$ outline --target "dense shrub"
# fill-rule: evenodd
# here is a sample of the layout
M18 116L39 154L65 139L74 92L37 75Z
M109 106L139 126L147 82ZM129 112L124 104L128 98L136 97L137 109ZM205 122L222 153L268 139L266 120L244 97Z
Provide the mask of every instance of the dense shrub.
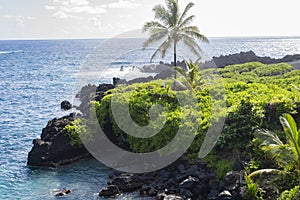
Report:
M191 90L176 92L171 89L171 80L157 81L135 84L128 86L122 85L112 90L103 98L101 102L94 102L93 105L102 129L109 130L107 134L114 136L119 143L128 143L132 151L137 152L149 152L163 147L173 139L179 128L183 128L187 130L195 133L195 140L188 151L188 155L196 156L201 146L203 140L210 125L211 119L217 119L222 116L226 116L225 125L218 143L219 147L229 150L237 148L243 150L252 145L253 132L257 127L270 129L268 130L280 129L280 125L278 119L283 113L290 113L295 114L300 107L300 94L292 85L300 86L300 79L298 70L290 71L290 65L284 64L272 65L268 66L261 63L255 62L228 66L223 69L218 69L214 71L211 69L201 71L201 75L210 74L208 75L220 73L223 78L216 80L213 85L208 85L202 90L195 90L195 96L197 103L191 107L181 107L178 101L178 95L189 97ZM135 124L139 126L150 126L156 134L149 138L139 138L127 134L122 129L119 124L126 124L126 114L121 113L117 124L111 108L111 100L116 105L122 106L129 104L130 115ZM74 144L80 143L76 135L78 131L84 131L82 125L76 124L68 127L69 132ZM192 123L187 122L183 123L182 119L192 116L196 118L197 123L196 129ZM162 105L164 109L155 116L151 116L153 112L153 105ZM218 108L212 114L212 104ZM87 123L95 123L88 120ZM225 97L223 90L225 87ZM185 101L190 101L187 97ZM87 133L92 132L87 129ZM261 71L266 72L263 75ZM164 124L161 130L161 124ZM266 75L266 77L258 77Z
M289 190L284 191L278 199L279 200L299 200L300 198L300 187L298 186L295 187Z

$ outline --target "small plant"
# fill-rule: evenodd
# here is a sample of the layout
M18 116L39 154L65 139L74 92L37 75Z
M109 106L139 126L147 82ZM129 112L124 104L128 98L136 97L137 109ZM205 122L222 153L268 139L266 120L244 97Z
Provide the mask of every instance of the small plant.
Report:
M246 185L247 190L246 194L245 199L250 200L262 200L262 191L258 186L250 177L251 176L245 175Z
M286 171L295 170L298 174L298 179L300 184L300 138L296 123L292 116L288 114L284 114L280 119L281 124L283 127L286 138L287 143L282 142L280 138L274 133L267 131L263 130L257 131L257 137L264 141L261 146L264 151L270 153L272 157L276 160L277 164L281 167Z
M216 164L217 179L220 180L226 175L226 173L232 170L232 167L233 163L225 159L223 159L219 161Z
M196 65L196 64L191 61L187 62L186 61L187 69L187 70L184 69L180 67L176 67L174 68L178 73L182 75L187 82L188 84L184 85L188 88L192 90L199 88L201 89L201 85L202 87L204 83L202 79L201 81L201 76L199 72L200 67Z
M218 160L217 156L213 153L210 153L210 154L206 156L204 160L207 162L209 168L210 168L216 171L216 176L219 181L226 175L226 173L232 170L233 163L225 159Z

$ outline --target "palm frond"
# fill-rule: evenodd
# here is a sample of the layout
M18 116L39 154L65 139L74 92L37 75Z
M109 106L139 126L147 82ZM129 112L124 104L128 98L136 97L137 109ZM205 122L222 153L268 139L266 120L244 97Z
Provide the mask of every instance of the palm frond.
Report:
M280 117L281 126L282 124L285 133L287 137L287 140L290 145L292 150L294 153L296 161L300 162L300 153L299 136L299 132L298 132L296 123L292 116L289 114L282 114L284 115Z
M156 21L153 21L145 23L143 27L142 32L145 32L149 30L162 29L166 29L167 31L167 27L166 27L160 23Z
M293 153L293 149L290 146L283 143L276 134L269 131L263 130L258 130L255 132L255 136L263 141L261 145L262 150L266 152L269 152L273 159L275 159L277 163L281 166L285 168L289 166L290 164L294 164L297 162L297 158L296 154Z
M195 17L195 15L192 15L190 16L183 20L184 21L179 24L178 25L179 28L182 28L187 26L191 24L193 21Z
M202 56L201 55L201 51L202 52L201 48L196 42L194 39L186 35L182 34L179 36L183 39L182 40L186 47L188 47L192 53L198 57Z
M297 144L299 140L298 134L297 127L296 123L291 115L287 114L282 114L284 115L280 117L281 126L282 125L284 130L289 138L288 139L292 140L292 141L296 147L297 146L299 145Z
M185 27L181 29L181 32L185 34L195 38L204 42L209 43L209 41L207 37L200 33L200 32L197 26L187 26L189 27Z
M186 77L186 71L181 67L174 67L174 71L175 70L184 77Z
M164 58L166 53L166 51L172 44L172 40L168 38L167 40L162 43L156 51L155 51L150 60L151 63L153 60L159 52L162 54L162 58Z
M145 48L149 46L151 44L155 42L157 42L161 40L166 37L167 37L168 33L167 31L160 31L162 32L158 32L154 34L153 34L144 42L143 47Z
M188 12L195 4L192 2L188 3L189 4L185 7L184 11L181 16L178 23L179 25L182 24L182 23L186 16Z
M165 26L169 25L170 21L170 15L166 9L161 5L158 5L154 7L153 10L155 14L155 19L157 19L161 21L162 21Z
M263 146L273 144L280 145L284 145L284 144L277 135L277 134L274 133L266 130L256 130L254 134L255 136L263 141Z
M261 176L263 174L278 174L276 175L280 174L284 174L287 173L281 170L273 169L262 169L260 170L255 171L248 175L249 178L253 178L257 176Z

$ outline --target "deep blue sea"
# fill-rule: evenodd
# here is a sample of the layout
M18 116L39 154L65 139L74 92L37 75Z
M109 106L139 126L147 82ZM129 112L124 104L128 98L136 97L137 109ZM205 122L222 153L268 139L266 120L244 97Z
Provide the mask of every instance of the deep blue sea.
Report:
M45 41L41 40L33 41L0 41L0 199L56 199L54 195L56 191L66 187L74 191L61 199L102 199L96 195L106 183L108 174L111 170L94 160L82 161L56 169L29 168L26 164L28 153L32 147L32 139L39 137L42 129L47 124L48 120L68 114L60 110L60 102L64 100L75 102L74 97L77 91L86 83L110 82L113 75L128 79L138 76L146 76L150 75L140 73L137 67L148 63L153 49L141 51L142 39L119 39L117 40L51 40ZM282 57L288 54L300 53L300 38L212 38L209 45L203 45L203 51L206 57L216 56L244 51L253 50L256 54L261 56ZM136 195L122 195L118 199L136 199ZM122 65L126 68L122 73L119 69ZM165 60L172 60L169 55ZM185 51L180 54L184 58Z

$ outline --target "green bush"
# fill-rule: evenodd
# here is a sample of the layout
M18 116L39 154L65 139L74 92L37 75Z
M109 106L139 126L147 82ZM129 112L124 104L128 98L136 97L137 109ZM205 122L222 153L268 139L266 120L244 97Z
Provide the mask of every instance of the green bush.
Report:
M294 84L300 87L300 78L298 72L293 71L285 73L286 71L290 70L290 66L285 64L272 65L268 66L261 63L254 62L229 66L222 69L213 70L214 75L218 73L227 78L217 79L213 85L207 85L200 91L195 91L195 96L197 103L191 107L181 107L177 99L177 95L189 96L191 91L174 92L171 88L172 80L157 81L135 84L129 86L121 85L117 88L110 90L101 102L93 102L93 106L102 129L109 130L107 134L116 138L119 144L127 143L132 151L137 152L150 152L162 148L174 138L179 128L195 132L195 139L191 146L187 152L187 156L191 158L196 157L209 127L212 119L217 119L222 116L226 116L225 126L217 144L221 148L229 150L235 149L244 150L252 145L253 135L253 131L257 128L267 128L270 130L280 130L280 124L277 118L284 113L296 113L298 108L300 108L300 93L291 85ZM130 115L135 123L140 126L150 126L155 132L157 129L157 134L149 138L138 138L127 134L120 128L113 115L111 107L111 101L120 106L129 104ZM88 118L85 123L88 123L87 130L77 124L67 127L74 144L80 143L76 135L81 134L78 132L86 132L85 136L94 134L88 127L94 123ZM153 118L159 119L152 121L151 111L152 106L159 104L165 109ZM183 123L182 120L191 117L196 118L197 124L197 130L192 123L187 122ZM121 124L126 124L126 119L125 114L120 113ZM204 76L212 73L212 69L209 69L199 72ZM264 76L261 71L265 71L268 75L281 74L274 76ZM212 114L212 103L217 108ZM275 109L273 110L268 109L268 105ZM160 131L160 124L164 125ZM211 99L211 95L216 99ZM223 90L225 86L225 95ZM187 97L186 101L190 101Z
M246 187L247 189L245 199L248 200L262 200L262 191L258 186L249 176L245 175L246 183Z
M162 81L155 81L150 83L135 84L127 87L123 86L111 91L111 94L103 98L100 105L97 109L99 110L98 114L98 119L103 128L106 123L110 122L114 133L120 137L125 138L129 144L132 151L137 152L150 152L162 148L172 140L177 133L179 128L189 131L195 132L195 135L202 134L204 135L209 125L211 113L210 108L210 98L207 91L199 91L195 97L199 102L191 107L188 106L182 107L179 103L177 99L179 95L186 97L190 95L190 91L176 92L169 90L162 86ZM111 101L113 101L115 106L126 106L129 102L129 107L130 115L135 123L140 126L150 126L157 134L148 138L138 138L127 134L120 128L120 121L117 123L113 114L111 105ZM149 114L149 109L153 106L159 104L165 109L157 117L159 120L154 123L150 123L151 116ZM181 120L183 119L194 118L198 123L198 129L195 129L193 122ZM126 114L119 110L119 115L124 117L124 122L121 118L121 123L126 123ZM160 130L159 122L163 122L163 128ZM201 142L202 137L197 137L198 139L197 144ZM197 148L200 146L195 144L191 147ZM192 152L196 152L196 150L191 150Z
M295 187L289 190L284 191L278 199L279 200L299 200L300 198L300 187L298 186Z
M83 137L88 135L87 132L87 128L84 119L76 119L70 124L65 126L64 129L66 132L67 130L68 136L69 136L71 145L83 146L82 145L82 141L80 137Z
M264 76L273 76L282 75L287 72L291 71L293 67L291 65L284 63L279 63L281 64L264 65L266 66L259 67L254 70L254 71L257 75L261 77Z

